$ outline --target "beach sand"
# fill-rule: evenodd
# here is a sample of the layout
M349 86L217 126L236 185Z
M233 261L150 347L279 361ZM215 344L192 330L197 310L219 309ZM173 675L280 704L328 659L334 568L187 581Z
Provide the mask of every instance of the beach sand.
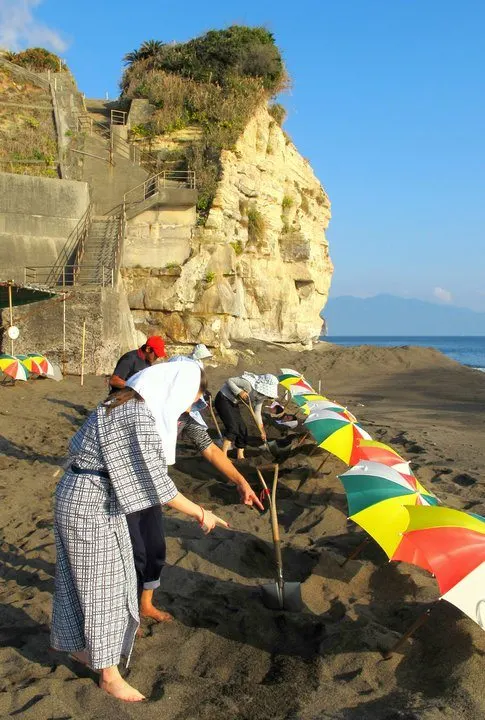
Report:
M388 662L381 655L438 595L437 583L428 573L406 564L390 563L375 542L369 542L360 556L341 569L342 560L366 537L347 517L346 499L336 474L346 469L340 461L330 457L318 477L310 477L324 455L310 455L310 442L282 465L278 499L286 579L301 582L305 606L301 613L274 612L263 607L258 587L273 577L273 559L269 517L237 504L237 491L182 441L173 478L181 491L227 519L232 527L204 537L197 525L171 511L165 512L168 558L157 603L175 615L173 624L143 623L143 636L136 640L128 680L150 698L150 702L134 705L120 703L98 690L92 673L49 648L49 626L55 557L52 527L52 495L58 478L52 477L66 454L68 440L107 390L105 378L87 377L83 388L76 377L57 383L43 379L0 389L0 529L0 716L40 720L158 718L166 720L313 720L331 718L342 720L433 720L441 718L475 720L485 717L484 631L447 602L437 603L428 620ZM207 368L213 394L224 378L244 369L277 373L280 367L295 367L330 397L346 404L375 439L389 442L409 460L419 479L449 505L485 515L485 456L484 447L485 374L461 366L430 349L342 348L322 343L313 352L296 353L255 342L237 346L245 353L238 367ZM271 462L271 456L257 449L258 440L253 430L252 446L241 469L255 488L259 488L254 466ZM280 437L272 427L268 436Z

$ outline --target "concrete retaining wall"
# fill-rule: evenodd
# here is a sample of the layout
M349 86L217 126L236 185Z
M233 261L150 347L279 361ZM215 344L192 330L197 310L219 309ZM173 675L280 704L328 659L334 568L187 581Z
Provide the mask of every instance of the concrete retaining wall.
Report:
M53 265L71 232L85 212L89 204L89 188L87 183L5 173L0 173L0 279L13 279L23 283L25 266L42 266Z
M111 374L120 355L129 350L136 348L139 344L124 291L121 284L119 288L107 288L91 291L77 289L69 292L66 296L66 369L68 374L80 374L83 321L86 321L85 366L85 374ZM20 333L19 339L14 342L14 354L41 352L62 367L63 353L63 301L62 296L48 300L14 308L14 323L19 327ZM10 341L5 333L3 339L3 351L10 352ZM4 328L8 326L8 311L4 311L2 318Z

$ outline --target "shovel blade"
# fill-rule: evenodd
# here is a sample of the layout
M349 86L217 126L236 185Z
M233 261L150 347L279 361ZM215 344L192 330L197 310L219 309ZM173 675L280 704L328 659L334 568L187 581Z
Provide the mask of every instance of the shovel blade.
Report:
M301 611L303 606L301 594L301 584L297 582L284 582L282 590L276 582L262 586L262 594L263 604L268 608L274 610L284 610L292 612L297 612Z

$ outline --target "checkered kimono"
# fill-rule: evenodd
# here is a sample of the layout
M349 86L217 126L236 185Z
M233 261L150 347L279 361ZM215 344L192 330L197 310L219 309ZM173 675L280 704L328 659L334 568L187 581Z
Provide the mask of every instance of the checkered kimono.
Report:
M125 515L159 503L163 504L171 500L178 492L168 475L161 440L155 428L155 420L145 403L133 399L107 413L103 404L93 412L70 443L71 463L82 469L109 472L109 479L94 474L77 474L70 470L65 473L56 488L54 526L57 555L51 641L53 648L69 652L87 649L92 669L100 669L119 664L121 656L129 658L139 621L136 578L132 548Z

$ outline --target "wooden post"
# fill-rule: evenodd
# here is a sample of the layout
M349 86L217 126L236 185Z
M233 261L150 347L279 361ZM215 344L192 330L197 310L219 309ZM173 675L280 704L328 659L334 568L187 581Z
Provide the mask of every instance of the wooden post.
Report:
M321 381L319 378L318 383L318 394L321 395Z
M84 372L85 350L85 345L86 325L86 321L83 322L82 338L81 361L81 374L80 383L82 387L84 383Z

